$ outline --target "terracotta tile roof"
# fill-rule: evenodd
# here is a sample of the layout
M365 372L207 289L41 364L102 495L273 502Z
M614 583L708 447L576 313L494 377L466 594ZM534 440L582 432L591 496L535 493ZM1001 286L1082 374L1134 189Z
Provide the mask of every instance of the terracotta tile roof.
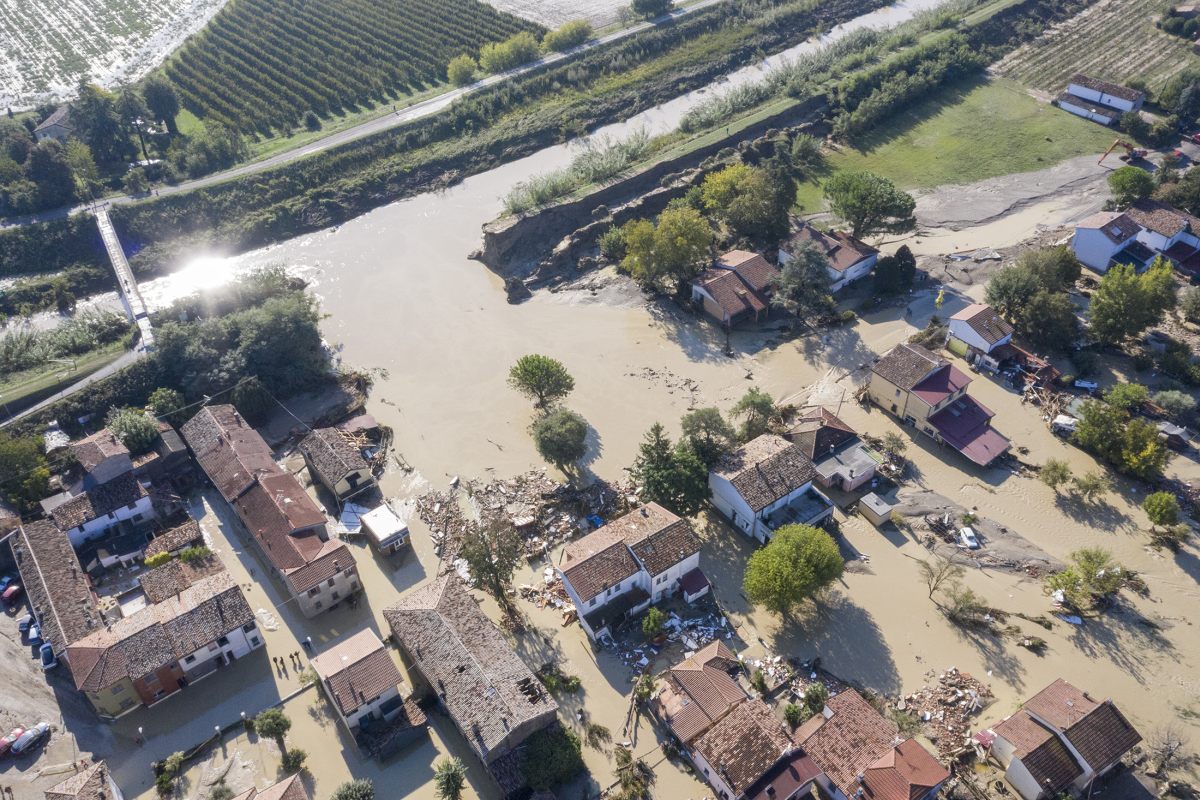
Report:
M1049 787L1052 792L1064 788L1082 774L1083 770L1063 743L1047 728L1036 721L1022 709L994 727L993 731L1013 745L1015 758L1020 760L1038 785Z
M254 615L240 589L224 569L200 579L180 593L149 605L133 614L72 644L68 649L68 663L78 689L85 691L96 691L109 687L123 679L139 679L159 668L179 660L254 620Z
M758 314L768 308L768 299L763 292L754 288L738 273L732 270L716 268L710 268L700 275L694 283L709 293L727 317L732 318L744 313Z
M795 794L823 773L807 754L799 749L779 761L750 787L745 790L744 800L781 800L794 797L801 798L807 796Z
M660 712L678 739L686 744L702 733L739 703L747 699L747 694L729 673L738 663L733 653L720 641L716 641L670 669L666 675L664 688L658 699Z
M111 800L112 795L109 785L110 778L106 763L102 760L98 762L46 790L44 794L46 800Z
M1062 733L1088 763L1096 770L1103 769L1117 760L1142 739L1111 701L1098 702L1076 687L1062 679L1058 679L1025 702L1023 710Z
M716 262L718 266L735 272L743 279L744 283L756 292L765 292L771 287L772 283L779 275L778 269L772 265L760 254L742 250L734 250L723 254L717 258Z
M804 455L813 460L824 457L847 443L858 440L857 433L833 413L822 407L816 407L803 410L800 415L790 427L785 436L800 448Z
M738 705L695 742L694 748L722 778L737 797L762 777L794 746L784 729L784 725L762 701L756 699L746 701Z
M950 363L920 345L903 343L895 347L877 361L872 367L872 371L904 391L909 391L933 371Z
M947 364L916 384L911 391L932 407L946 400L953 394L965 388L971 382L971 378L951 364Z
M182 592L201 579L222 571L224 567L215 555L211 555L186 562L179 559L173 559L142 574L139 579L139 583L149 602L158 603Z
M300 594L346 570L355 566L353 554L341 540L329 540L321 543L321 548L309 562L302 567L284 572L296 593ZM298 535L290 537L294 541ZM315 535L307 533L303 536Z
M108 458L116 456L129 456L129 450L109 429L105 428L92 435L72 444L71 448L82 467L89 472Z
M992 345L1013 334L1014 330L1013 326L1001 317L995 309L988 305L976 303L968 306L951 317L952 320L963 321L987 342Z
M858 786L858 776L901 742L895 725L884 717L854 690L847 689L829 699L825 707L833 715L826 717L819 714L795 732L797 741L837 787L849 797L853 797Z
M85 491L53 509L49 514L56 525L62 530L66 531L104 516L113 511L133 503L147 496L147 492L131 471L110 481Z
M309 800L309 795L298 773L276 783L262 790L252 788L236 796L231 800Z
M326 515L293 476L286 474L259 477L258 481L236 500L234 505L245 510L245 521L255 529L271 529L293 532L324 525L327 521Z
M1009 440L990 426L990 419L994 416L990 409L968 395L964 395L929 418L929 422L938 432L942 439L977 465L986 466L1011 448Z
M1145 96L1142 92L1122 85L1113 83L1082 74L1075 74L1068 82L1099 92L1130 101L1135 102Z
M512 738L512 731L522 728L524 736L556 719L558 705L524 663L455 576L444 576L410 593L383 614L393 632L428 683L439 696L465 738L486 763L520 743Z
M588 601L608 588L640 571L639 561L653 577L700 551L700 543L688 523L656 503L645 504L582 538L566 545L560 570L583 601Z
M949 778L949 771L921 746L916 740L907 739L885 753L865 771L862 783L865 797L874 800L917 800L924 797L934 788Z
M55 653L61 656L70 644L101 628L103 623L89 579L82 568L66 534L45 520L25 523L11 540L13 554L29 601L41 624L43 638L51 644Z
M156 536L145 548L144 555L148 558L159 553L176 552L189 547L204 544L204 538L203 533L197 521L190 519L180 525Z
M315 430L301 441L298 448L321 481L329 485L333 485L350 473L358 470L369 469L369 465L358 448L351 443L337 428L322 428Z
M1099 229L1113 244L1120 244L1136 236L1141 230L1141 226L1123 212L1113 212L1097 212L1076 223L1076 229Z
M844 272L865 259L877 254L878 250L869 246L844 231L823 232L806 223L801 222L786 244L793 247L809 242L828 259L830 267L837 272Z
M232 405L206 406L180 428L184 438L204 471L226 500L231 502L248 488L257 476L285 474L274 460L271 450L256 430L247 424Z
M35 132L44 130L54 125L60 125L67 129L71 129L71 110L69 105L65 104L60 106L53 112L35 128Z
M1142 227L1170 238L1185 230L1189 230L1194 234L1200 235L1200 220L1184 211L1155 200L1144 198L1133 203L1125 212L1131 219Z
M313 668L323 680L333 700L343 715L351 714L368 701L401 683L400 673L380 639L371 629L365 629L315 657L312 661Z
M715 468L716 473L730 482L739 494L755 512L811 481L816 474L813 463L798 446L775 434L765 434L744 445L722 459Z

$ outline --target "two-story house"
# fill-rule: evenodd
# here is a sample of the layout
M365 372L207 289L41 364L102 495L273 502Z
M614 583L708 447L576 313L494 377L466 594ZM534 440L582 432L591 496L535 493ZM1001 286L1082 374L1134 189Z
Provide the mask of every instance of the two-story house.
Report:
M183 436L210 481L230 506L305 615L311 617L334 606L362 589L353 556L342 541L328 537L326 516L292 475L279 467L265 441L230 404L204 407L182 427Z
M742 446L722 459L709 474L709 485L713 506L738 529L760 542L766 543L778 527L788 524L819 524L833 514L833 504L812 485L817 476L814 464L799 446L775 434L764 434Z
M970 378L945 359L916 344L902 343L877 360L872 367L867 390L873 402L937 441L950 445L977 465L986 466L1010 449L1010 442L991 427L992 412L966 393Z
M977 737L987 745L989 754L1005 769L1005 779L1024 800L1046 800L1067 792L1074 796L1088 796L1095 781L1112 770L1141 739L1140 735L1110 700L1098 701L1062 679L1058 679L1024 703L1017 712Z
M1103 274L1114 264L1129 264L1138 272L1144 271L1157 257L1167 258L1179 271L1192 275L1200 274L1200 218L1156 200L1146 198L1137 201L1121 212L1098 212L1076 223L1071 249L1082 264Z
M656 503L647 503L565 547L559 569L564 587L575 606L585 632L593 639L607 635L618 623L643 611L651 604L682 589L688 576L699 571L700 542L688 523Z
M802 410L792 422L783 436L798 447L814 465L816 485L826 489L838 489L851 493L875 478L881 457L868 447L851 427L832 412L822 407L813 407Z
M992 354L1012 341L1014 327L989 305L976 303L970 305L951 316L948 322L947 349L973 363L981 363L993 369L998 368L999 364Z
M364 629L314 657L311 664L321 681L321 685L342 722L352 734L357 732L364 720L391 720L404 711L404 699L400 693L401 675L391 656L378 636L370 629Z
M749 319L757 321L768 317L770 309L770 299L778 272L762 255L742 250L733 250L720 256L711 267L698 276L691 284L692 303L727 328Z
M830 282L830 292L836 293L848 285L868 276L878 261L878 251L847 233L840 231L822 231L803 221L797 221L793 232L780 249L778 255L780 265L788 263L793 257L795 250L800 247L812 246L828 260L827 272Z
M351 442L348 435L335 428L321 428L315 430L302 440L298 447L313 478L340 500L344 500L374 485L375 479L370 467L359 448Z

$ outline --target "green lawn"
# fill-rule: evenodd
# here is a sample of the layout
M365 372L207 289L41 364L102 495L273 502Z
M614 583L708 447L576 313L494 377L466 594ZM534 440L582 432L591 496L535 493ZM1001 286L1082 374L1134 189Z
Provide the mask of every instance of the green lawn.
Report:
M7 376L0 383L0 399L13 413L59 391L116 360L125 352L124 342L117 341L72 358L73 364L53 363Z
M859 143L857 148L846 147L828 155L829 170L866 170L885 176L904 189L920 189L949 184L965 184L997 176L1043 169L1066 159L1089 153L1099 154L1113 141L1113 132L1032 98L1012 81L1001 79L952 87L935 98L914 106ZM798 205L807 212L821 209L822 193L819 184L810 181L799 186Z

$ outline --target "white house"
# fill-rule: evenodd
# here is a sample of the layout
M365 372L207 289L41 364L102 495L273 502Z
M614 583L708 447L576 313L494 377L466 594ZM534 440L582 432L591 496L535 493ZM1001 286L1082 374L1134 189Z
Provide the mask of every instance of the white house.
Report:
M35 138L39 142L49 138L65 143L74 130L71 119L70 107L64 104L60 106L34 129Z
M1055 99L1055 104L1061 109L1094 122L1107 126L1112 126L1119 121L1121 112L1117 110L1104 105L1078 96L1069 92L1063 92Z
M700 542L687 522L655 503L648 503L566 546L559 568L564 587L575 606L584 629L593 640L603 636L623 620L639 613L652 603L681 590L684 577L699 569Z
M365 629L313 658L311 664L340 719L352 733L358 729L365 718L390 719L401 713L404 704L399 691L401 676L392 658L377 635L370 629Z
M1025 702L1018 711L991 729L980 733L976 738L988 747L988 751L1005 769L1005 778L1024 800L1041 800L1065 791L1078 796L1115 767L1126 753L1141 741L1141 737L1111 701L1098 702L1061 678Z
M869 275L878 260L878 251L845 232L839 231L823 232L804 222L798 221L794 231L780 249L778 255L780 264L786 264L793 258L793 250L809 243L828 258L829 266L827 270L831 282L830 291L836 292L848 285Z
M1077 98L1111 108L1121 113L1140 110L1145 100L1144 92L1081 74L1075 74L1067 85L1066 91Z
M112 529L125 522L136 524L152 520L155 515L152 501L147 489L131 471L116 478L82 492L54 507L50 512L50 518L58 528L66 533L73 547L78 549L88 541L102 537Z
M776 528L791 523L816 525L831 516L834 505L812 485L817 472L813 463L798 446L774 434L763 434L725 457L709 475L712 504L740 530L760 542L767 542Z
M994 369L997 365L994 359L988 358L994 350L1011 342L1014 331L1014 327L989 305L976 303L968 306L950 317L948 324L948 349L974 363L986 358Z
M364 530L368 534L371 545L381 554L388 555L398 552L409 540L409 530L404 522L387 504L383 504L361 516L360 520Z
M1083 265L1103 274L1115 263L1131 264L1140 273L1159 256L1166 258L1179 270L1193 275L1200 271L1200 219L1166 204L1148 198L1136 202L1122 212L1101 212L1088 217L1076 224L1072 245L1073 252Z

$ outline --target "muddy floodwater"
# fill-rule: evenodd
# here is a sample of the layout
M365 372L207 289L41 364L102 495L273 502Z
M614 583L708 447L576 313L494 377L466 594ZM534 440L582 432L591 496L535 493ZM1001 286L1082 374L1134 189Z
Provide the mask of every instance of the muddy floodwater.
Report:
M527 431L534 415L529 403L506 385L508 367L524 353L543 353L564 361L577 383L567 403L592 425L586 470L611 481L622 478L646 429L661 421L674 436L682 413L701 406L729 407L752 385L784 402L824 402L860 431L877 435L900 429L888 416L855 405L851 394L874 356L903 341L935 313L945 318L971 301L950 291L939 309L932 286L915 290L908 305L871 312L849 326L792 340L771 329L733 334L731 356L718 330L670 303L648 301L619 277L601 273L592 288L539 293L519 306L507 303L501 279L467 257L513 184L568 162L572 148L561 145L466 180L453 188L386 206L339 227L232 259L205 257L142 288L149 303L160 306L189 291L219 284L255 266L281 262L309 281L322 302L324 335L346 364L374 371L376 381L367 410L395 431L395 450L414 471L391 470L382 481L388 498L404 498L449 485L454 477L506 477L541 465ZM1199 598L1200 558L1194 540L1178 555L1149 549L1138 489L1122 481L1104 506L1086 506L1060 497L1031 477L977 468L905 430L917 488L930 489L1014 531L1058 560L1081 546L1103 546L1146 579L1150 597L1130 599L1128 612L1075 627L1057 620L1048 632L1022 621L1023 630L1048 640L1043 656L989 636L968 636L945 622L918 578L925 547L898 532L879 532L858 516L842 521L845 544L863 557L822 601L787 625L749 607L739 591L749 546L716 521L696 520L706 547L701 561L742 640L755 651L816 657L833 673L891 695L915 690L947 667L955 666L989 682L997 698L980 722L997 722L1026 697L1061 675L1100 697L1113 697L1143 734L1175 718L1200 742L1200 635L1192 625ZM273 670L265 654L171 700L121 721L95 750L109 749L128 796L153 796L147 762L200 738L244 709L282 700L294 722L288 745L306 749L314 797L326 797L343 779L371 776L384 797L433 798L432 765L445 753L467 754L448 720L435 718L431 740L384 766L363 762L313 690L301 691L297 676ZM381 612L402 593L437 573L440 566L425 527L413 521L413 550L396 564L355 549L368 600L359 608L308 621L287 609L253 554L215 509L200 507L215 548L249 591L252 606L278 623L266 635L269 655L287 655L309 634L319 649L368 625L387 635ZM657 767L656 797L700 798L706 787L663 758L649 724L625 731L631 673L612 653L593 651L577 625L561 628L556 615L519 600L537 627L516 643L532 667L551 656L584 681L582 694L561 699L565 721L577 727L580 710ZM1098 468L1093 459L1051 435L1036 409L987 376L976 375L970 391L997 413L994 422L1032 464L1063 457L1079 472ZM191 798L221 769L260 786L274 779L279 757L272 746L243 736L227 740L212 761L192 768L185 779ZM1052 611L1039 581L1005 572L973 568L965 580L991 606L1035 616ZM615 135L641 126L667 131L702 94L692 94L610 129ZM562 796L581 796L613 781L610 753L584 748L593 781ZM870 24L892 24L935 2L922 0L868 16ZM1200 479L1197 463L1175 455L1168 473L1193 482ZM973 246L969 228L940 245L941 252ZM518 582L537 581L545 563L523 568ZM131 743L143 723L152 734L140 749ZM472 786L486 798L493 790L473 771ZM980 244L1005 244L997 227ZM240 694L216 710L222 689Z

